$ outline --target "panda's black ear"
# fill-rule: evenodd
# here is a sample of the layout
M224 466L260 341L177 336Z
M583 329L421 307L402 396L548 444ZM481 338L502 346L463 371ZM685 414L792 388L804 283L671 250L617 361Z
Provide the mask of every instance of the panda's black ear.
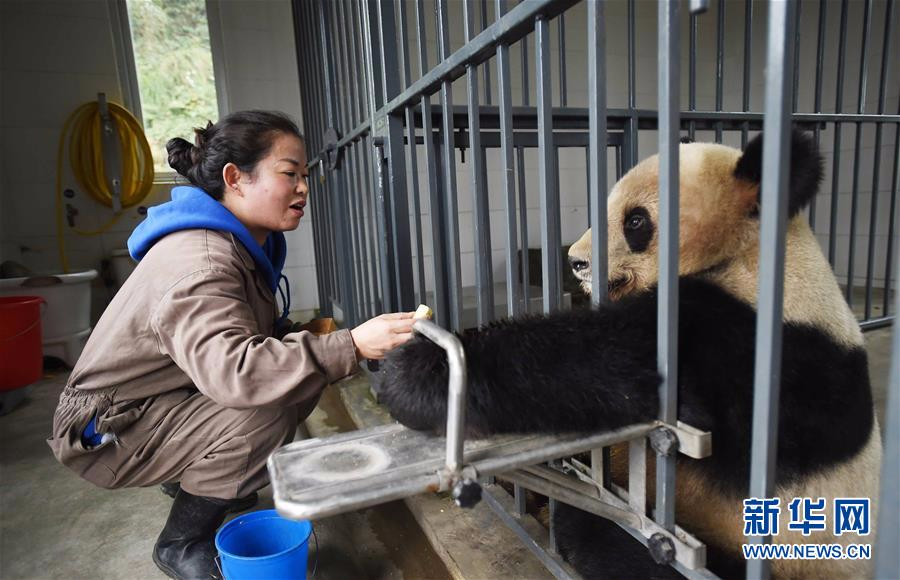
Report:
M823 161L816 148L813 138L808 134L794 129L791 134L791 163L789 183L789 216L792 217L808 204L816 194L823 176ZM763 136L761 132L746 147L734 170L734 176L760 185L762 174L762 152Z

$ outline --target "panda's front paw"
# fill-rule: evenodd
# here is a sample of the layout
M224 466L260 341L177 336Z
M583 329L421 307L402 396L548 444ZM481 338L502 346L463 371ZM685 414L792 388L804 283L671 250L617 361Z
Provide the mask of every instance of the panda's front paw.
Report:
M419 335L402 347L389 354L383 364L375 390L380 403L387 407L393 417L411 429L441 432L445 430L447 401L448 379L449 374L446 353L443 349L423 336Z

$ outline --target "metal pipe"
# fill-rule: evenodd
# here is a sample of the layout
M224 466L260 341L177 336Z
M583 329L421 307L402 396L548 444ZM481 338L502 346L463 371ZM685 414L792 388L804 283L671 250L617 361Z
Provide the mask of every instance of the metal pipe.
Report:
M557 18L558 29L559 65L559 85L560 105L564 107L568 105L567 90L566 63L565 34L565 13L561 13Z
M752 0L745 0L744 39L744 51L743 75L742 108L744 112L749 111L750 101L750 92L751 88L750 81L752 50L752 34L753 4ZM746 147L748 140L749 124L745 123L742 129L741 144L742 149Z
M678 288L679 260L679 141L680 21L678 0L666 0L658 4L658 79L660 112L659 135L659 293L657 319L658 335L657 348L658 366L662 380L659 390L660 408L659 417L663 422L674 425L677 420L677 376L679 295ZM662 527L672 532L675 524L675 457L657 455L656 521Z
M764 141L762 165L759 288L754 375L752 445L751 452L750 497L764 498L771 497L774 490L781 366L784 265L784 247L787 217L787 199L789 175L790 139L790 99L794 47L792 42L794 9L792 1L770 5L767 47ZM769 574L769 560L748 560L747 578L767 578ZM771 536L751 538L752 543L770 542Z
M446 439L446 467L454 476L459 477L463 465L463 450L466 413L466 391L467 387L466 358L464 349L458 337L454 334L445 330L429 320L421 319L416 321L413 327L415 331L425 336L446 351L448 363L448 389Z
M560 250L560 236L561 230L558 183L557 178L557 152L554 144L551 87L552 77L550 67L550 39L549 22L546 18L538 17L535 23L536 53L535 52L539 149L538 162L541 211L543 309L546 314L560 308L562 303Z
M831 206L829 233L829 263L834 269L836 256L837 224L839 193L840 156L841 148L841 124L838 120L835 124L834 142L833 147ZM838 115L842 112L844 72L846 49L848 0L843 0L841 8L840 33L838 51L838 62L835 111Z
M506 274L507 312L510 317L520 314L519 267L516 251L518 246L516 219L515 165L513 137L512 102L510 72L509 45L499 44L497 50L497 67L500 104L501 143L502 187L505 194L506 232ZM506 0L496 0L495 11L498 18L507 12Z
M471 190L473 197L473 223L475 242L475 266L477 321L479 325L489 322L494 316L492 261L490 229L490 217L487 192L484 180L485 161L481 140L478 74L477 65L468 65L467 70L467 100L469 129L468 133L471 153ZM464 38L466 43L470 42L475 26L475 15L471 0L467 0L463 3L464 21Z
M889 315L891 277L892 273L891 269L893 261L892 256L895 241L894 230L895 223L894 219L889 219L889 227L887 241L887 250L885 268L885 284L883 300L883 314ZM894 166L892 179L890 209L888 216L897 216L896 210L898 191L898 185L900 185L900 125L895 126L895 137ZM900 309L894 310L894 316L900 315Z
M460 331L462 322L462 288L460 258L456 173L453 114L452 109L452 82L448 79L441 84L441 107L443 116L442 133L443 137L444 215L446 222L446 258L449 268L449 280L450 328L455 331ZM450 55L449 22L447 0L437 0L439 51L440 61L446 63Z
M484 78L484 95L485 103L491 104L492 102L491 75L490 62L491 61L487 60L483 63L482 67ZM485 30L488 26L488 15L487 8L488 0L480 0L481 30Z
M877 210L879 195L879 179L882 151L882 135L883 125L879 123L876 127L872 191L871 196L869 228L868 232L869 240L867 256L867 267L865 308L864 319L867 320L871 318L873 281L875 268L874 261L877 220ZM879 115L884 113L888 74L888 59L891 54L891 37L893 16L894 0L889 0L886 6L883 40L879 97L877 110Z
M814 99L814 113L820 113L822 109L822 91L824 60L824 46L826 31L827 0L820 0L818 18L817 54L816 63L815 94ZM815 232L816 222L816 196L813 196L809 205L809 222L811 227ZM818 152L820 146L821 128L817 125L814 131L815 147Z
M519 146L516 150L516 161L519 202L519 228L521 232L521 244L522 288L523 311L530 312L530 272L529 241L527 211L527 181L525 175L524 149Z
M723 103L724 55L724 41L725 19L725 0L719 0L718 5L717 18L716 85L716 111L722 111ZM715 143L722 143L723 132L721 122L716 125L715 138Z
M608 233L606 193L608 187L607 164L607 130L606 60L605 3L593 1L588 3L588 80L589 102L589 132L590 144L588 150L589 192L588 196L590 207L589 212L592 235L592 264L591 301L594 308L608 300L607 272L608 266L607 237Z
M854 284L857 219L859 195L858 187L863 126L857 123L855 134L854 166L852 184L850 223L850 231L846 293L847 304L852 307L853 299L852 295ZM857 107L858 114L863 114L865 110L866 99L869 37L871 30L871 0L866 0L864 9L863 30L863 42L861 50L859 84Z

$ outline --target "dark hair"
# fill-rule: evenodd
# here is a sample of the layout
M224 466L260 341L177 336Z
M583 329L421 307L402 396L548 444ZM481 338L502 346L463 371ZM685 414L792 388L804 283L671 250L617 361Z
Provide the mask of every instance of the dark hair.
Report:
M268 154L277 134L287 134L302 138L296 124L285 114L272 111L250 110L231 113L214 124L210 121L205 128L195 128L195 145L182 138L172 138L166 145L168 163L176 172L189 180L191 184L202 189L215 199L222 200L225 187L222 171L226 163L233 163L244 172L253 173L257 163Z

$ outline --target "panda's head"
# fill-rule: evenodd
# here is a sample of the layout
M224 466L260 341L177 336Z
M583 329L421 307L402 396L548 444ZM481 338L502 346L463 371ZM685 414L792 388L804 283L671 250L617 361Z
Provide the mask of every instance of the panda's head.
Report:
M723 145L703 143L680 144L680 202L679 271L683 276L717 269L740 257L758 254L760 184L762 169L762 134L749 143L744 152ZM659 158L653 156L636 165L613 188L608 200L608 285L610 297L614 299L649 288L657 283L659 243ZM794 217L816 194L822 175L822 163L809 136L794 132L791 139L791 167L789 197L789 216ZM569 257L574 273L589 293L592 276L591 259L591 233L589 229L570 249Z

